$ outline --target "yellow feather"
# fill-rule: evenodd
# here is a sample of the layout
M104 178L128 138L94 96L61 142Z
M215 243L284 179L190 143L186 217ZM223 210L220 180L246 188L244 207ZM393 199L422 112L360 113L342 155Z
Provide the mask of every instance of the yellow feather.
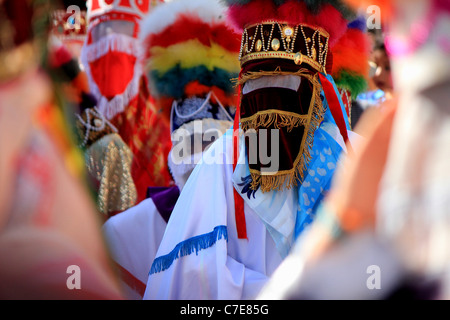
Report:
M148 70L156 70L163 74L178 64L184 69L192 68L198 66L204 66L211 71L215 68L219 68L232 73L238 73L240 70L240 66L237 54L228 51L218 44L212 43L211 46L202 45L198 40L194 39L188 41L170 46L166 48L157 46L151 48L151 58L147 66Z

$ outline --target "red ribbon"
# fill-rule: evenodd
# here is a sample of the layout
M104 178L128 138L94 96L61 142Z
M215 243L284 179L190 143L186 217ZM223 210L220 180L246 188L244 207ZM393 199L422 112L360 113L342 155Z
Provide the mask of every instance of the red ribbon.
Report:
M347 128L341 106L335 90L333 84L321 73L319 73L319 77L322 85L327 102L333 117L346 144L349 153L353 152L348 136Z
M246 223L244 209L244 200L234 187L235 216L238 239L248 239L247 234L246 227ZM237 163L239 158L239 132L240 114L241 92L241 86L239 86L238 95L238 101L234 120L233 129L233 173L236 168ZM240 81L240 75L239 78Z

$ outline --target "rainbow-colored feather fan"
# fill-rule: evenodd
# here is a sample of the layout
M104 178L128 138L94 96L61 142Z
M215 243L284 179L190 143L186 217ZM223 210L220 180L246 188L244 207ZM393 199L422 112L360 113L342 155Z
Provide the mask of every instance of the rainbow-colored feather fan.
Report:
M141 29L141 38L144 44L146 57L146 70L149 80L150 88L160 107L167 110L174 99L178 99L195 96L205 96L208 92L213 91L223 105L236 105L236 91L230 79L238 77L240 69L238 57L240 46L240 34L235 33L225 22L225 7L216 1L206 0L176 0L159 6L144 20Z

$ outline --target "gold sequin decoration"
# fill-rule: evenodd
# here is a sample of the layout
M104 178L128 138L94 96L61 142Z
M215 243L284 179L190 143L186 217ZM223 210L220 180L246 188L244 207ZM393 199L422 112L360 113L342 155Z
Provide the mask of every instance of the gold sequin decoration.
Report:
M114 133L103 137L90 146L86 153L86 159L88 171L99 183L97 204L100 212L106 214L123 211L135 205L137 200L137 191L131 175L132 152L123 141L118 134Z

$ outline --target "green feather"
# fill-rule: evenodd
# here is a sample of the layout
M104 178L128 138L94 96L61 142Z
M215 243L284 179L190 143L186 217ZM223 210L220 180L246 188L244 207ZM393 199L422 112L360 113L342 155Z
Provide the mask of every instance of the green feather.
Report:
M337 76L333 77L338 88L341 88L349 90L353 99L355 99L360 93L364 92L367 88L367 83L366 79L362 76L357 74L345 71L341 70L343 71L338 72Z

